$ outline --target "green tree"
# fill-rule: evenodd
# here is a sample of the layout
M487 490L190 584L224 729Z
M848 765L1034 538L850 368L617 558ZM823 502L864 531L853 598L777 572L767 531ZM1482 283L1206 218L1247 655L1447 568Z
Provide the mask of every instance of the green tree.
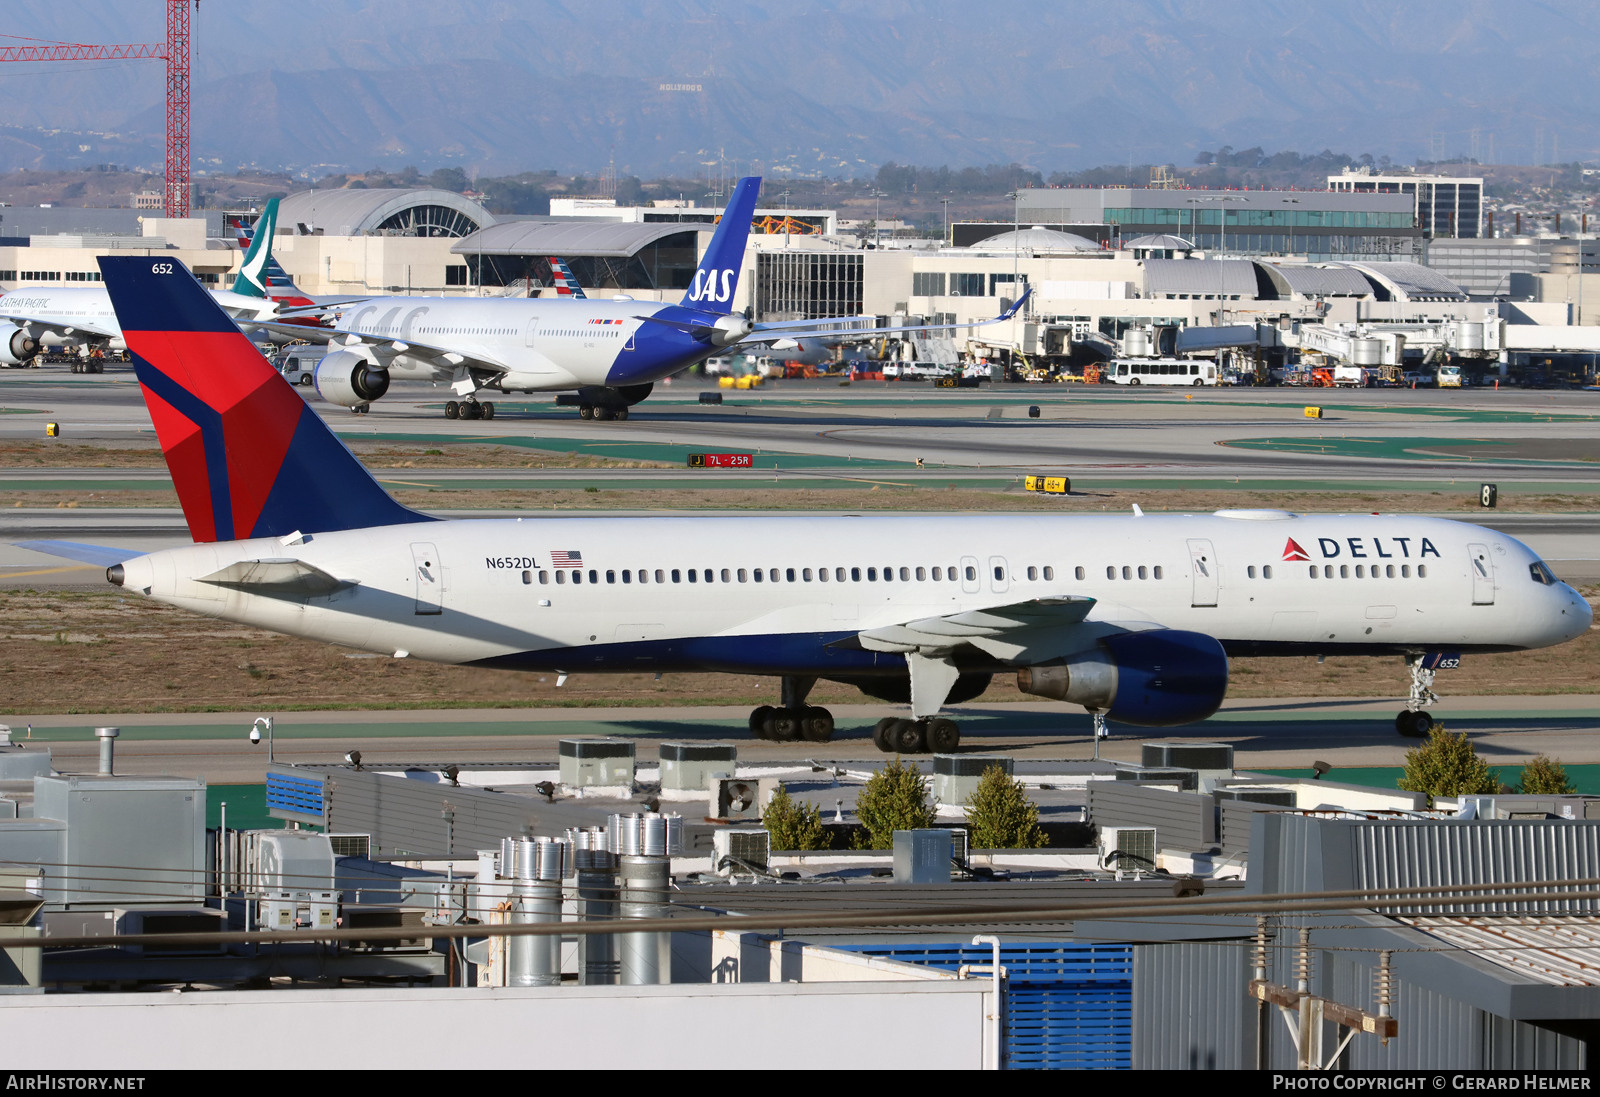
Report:
M1473 794L1491 794L1499 791L1501 786L1495 774L1478 756L1466 733L1452 735L1442 725L1434 724L1427 742L1406 754L1404 772L1397 785L1402 790L1426 793L1430 798Z
M998 764L986 769L966 806L971 848L990 849L1036 848L1046 845L1046 837L1038 825L1039 814L1037 806L1028 798L1021 783L1011 779Z
M865 833L856 835L856 848L889 849L893 847L893 835L896 830L927 828L934 824L934 813L928 802L929 783L915 764L906 763L897 757L866 782L858 799L856 811Z
M761 823L769 832L772 848L776 850L810 851L829 848L829 839L821 819L819 806L807 801L797 801L790 797L786 789L781 784L761 815Z
M1558 794L1571 794L1577 791L1562 763L1542 754L1524 765L1516 791L1520 793L1549 795Z

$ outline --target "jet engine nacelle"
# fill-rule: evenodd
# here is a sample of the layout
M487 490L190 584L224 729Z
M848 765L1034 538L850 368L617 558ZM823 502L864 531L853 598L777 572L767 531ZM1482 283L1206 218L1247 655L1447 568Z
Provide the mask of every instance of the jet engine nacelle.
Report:
M321 397L331 403L351 407L380 399L389 390L390 374L359 353L348 350L339 350L326 355L319 360L313 372L314 386Z
M1189 631L1160 629L1117 634L1101 640L1100 649L1062 662L1019 669L1016 681L1021 692L1082 705L1120 722L1138 726L1159 727L1181 725L1204 719L1218 710L1225 696L1228 680L1228 660L1220 643L1213 637Z
M7 366L17 366L25 364L39 353L40 347L37 341L21 328L14 328L9 336L0 343L0 364Z
M712 325L711 342L718 347L724 347L740 342L753 331L753 323L741 315L734 314L721 317Z

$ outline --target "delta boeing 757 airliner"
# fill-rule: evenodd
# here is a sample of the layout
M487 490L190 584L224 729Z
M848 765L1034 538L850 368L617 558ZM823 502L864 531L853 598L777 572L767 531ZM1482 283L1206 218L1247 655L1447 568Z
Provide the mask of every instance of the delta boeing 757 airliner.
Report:
M1079 704L1103 719L1159 728L1200 721L1218 710L1228 687L1228 655L1360 654L1405 657L1413 667L1413 698L1396 725L1406 735L1427 732L1431 655L1507 651L1561 644L1591 627L1591 607L1519 541L1485 527L1419 516L1319 515L1255 510L1184 516L539 517L442 521L403 507L386 493L181 265L135 256L99 260L195 544L128 558L127 551L37 542L29 546L107 565L110 582L162 602L226 620L409 659L552 672L724 671L780 678L782 705L754 710L750 728L763 738L828 740L834 720L805 699L818 678L853 684L871 696L911 706L909 716L880 720L875 739L885 751L954 750L960 731L942 707L979 696L995 673L1015 673L1024 692Z

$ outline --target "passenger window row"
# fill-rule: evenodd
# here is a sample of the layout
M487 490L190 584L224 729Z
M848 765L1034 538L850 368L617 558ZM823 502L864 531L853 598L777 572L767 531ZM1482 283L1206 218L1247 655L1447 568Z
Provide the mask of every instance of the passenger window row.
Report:
M1396 565L1364 565L1358 564L1353 566L1353 578L1411 578L1413 574L1412 566L1408 564ZM1309 566L1309 578L1352 578L1352 566L1347 564L1337 565L1337 577L1334 565L1318 565ZM1427 578L1427 566L1419 563L1415 568L1415 577L1420 578ZM1270 572L1270 567L1263 569Z
M1163 567L1158 565L1152 566L1121 566L1107 565L1106 574L1107 579L1115 580L1119 577L1124 580L1136 579L1141 580L1152 579L1159 580L1164 578ZM1078 578L1083 578L1083 568L1077 569Z
M977 567L969 565L959 569L951 566L913 567L909 566L809 568L631 569L608 569L603 574L597 569L523 570L523 584L555 585L610 584L726 583L897 582L977 582L979 578ZM1121 577L1125 579L1163 579L1162 567L1121 567ZM1055 567L1048 565L1031 565L1024 570L1028 581L1056 581ZM993 569L995 581L1005 581L1005 567L997 565ZM1076 580L1086 580L1086 568L1079 566L1073 570ZM1116 579L1118 568L1107 567L1107 578Z
M938 566L930 567L890 566L881 568L875 567L796 568L642 569L605 570L603 581L608 584L650 584L709 583L852 582L957 582L960 576L956 567ZM557 569L521 572L523 584L599 584L602 580L598 569ZM967 581L977 580L977 568L969 566L965 569Z

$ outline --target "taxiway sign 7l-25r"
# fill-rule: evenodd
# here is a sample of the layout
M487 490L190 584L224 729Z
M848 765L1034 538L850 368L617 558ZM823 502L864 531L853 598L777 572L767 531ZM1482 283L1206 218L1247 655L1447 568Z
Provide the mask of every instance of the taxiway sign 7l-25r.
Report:
M329 330L265 325L275 331L328 344L329 352L315 367L315 386L324 399L360 411L386 393L393 378L447 383L462 400L446 403L446 416L476 418L493 407L479 404L477 393L560 392L587 418L626 418L630 407L647 398L654 384L706 358L740 345L788 344L798 340L856 338L889 331L951 330L951 326L877 327L857 316L755 324L732 309L761 179L740 179L686 293L678 304L623 299L601 300L568 293L554 298L372 297L335 312ZM1022 306L1025 295L999 316L971 327L1007 320Z
M804 702L818 678L848 683L881 700L910 704L910 716L880 720L876 738L883 749L951 751L960 735L943 706L978 696L996 673L1015 673L1024 691L1082 705L1097 715L1140 726L1176 726L1205 719L1224 701L1231 653L1404 655L1422 672L1426 653L1514 651L1563 643L1590 628L1591 607L1520 542L1485 527L1417 516L1298 516L1273 510L1190 516L572 517L437 521L393 501L186 272L138 257L100 260L195 544L126 559L125 551L34 545L110 565L110 581L163 602L230 621L401 657L520 670L735 672L779 677L783 704L752 712L752 731L771 738L830 738L832 716ZM1397 723L1413 735L1430 724L1419 695Z

